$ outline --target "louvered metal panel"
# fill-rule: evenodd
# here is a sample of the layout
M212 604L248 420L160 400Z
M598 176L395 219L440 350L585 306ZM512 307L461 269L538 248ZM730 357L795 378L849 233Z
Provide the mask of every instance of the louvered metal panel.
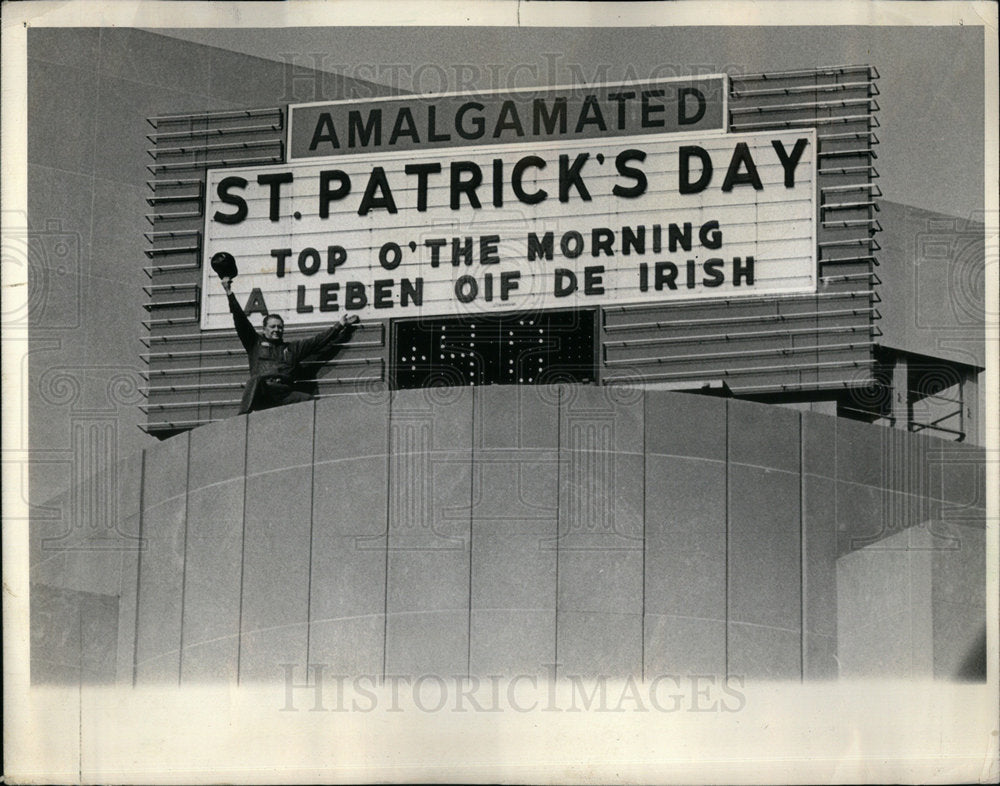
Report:
M236 414L247 374L245 354L233 330L206 332L199 330L199 313L206 174L207 168L279 163L284 160L284 110L276 108L150 117L148 169L153 177L148 183L147 245L143 269L149 281L144 285L147 334L144 338L145 393L146 430L160 437ZM315 387L318 396L362 388L385 379L386 326L383 322L365 325L336 357L317 369ZM316 332L289 330L289 340Z
M660 386L697 388L724 383L737 395L840 390L869 384L873 375L872 342L877 338L879 197L877 144L878 73L867 65L855 65L731 77L729 129L735 132L816 128L819 202L817 218L819 285L816 294L741 298L601 308L598 317L598 375L600 382L637 381ZM142 266L146 275L143 361L147 369L146 430L161 436L235 414L245 378L245 357L233 331L204 332L198 329L206 168L283 162L284 109L266 108L150 117L146 238L148 242ZM385 384L389 356L387 322L367 324L317 376L316 392L320 397Z
M696 387L700 379L722 379L736 395L839 389L869 384L871 377L877 303L878 201L881 192L876 183L877 71L866 65L853 65L775 73L733 76L730 82L730 128L731 132L817 128L819 208L817 219L819 285L816 295L706 301L677 305L604 308L601 338L602 382L647 380Z

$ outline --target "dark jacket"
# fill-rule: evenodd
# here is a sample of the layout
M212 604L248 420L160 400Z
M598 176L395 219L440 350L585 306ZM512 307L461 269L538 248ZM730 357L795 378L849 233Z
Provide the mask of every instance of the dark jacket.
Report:
M287 385L292 385L299 365L302 361L327 349L330 343L350 330L339 322L314 336L302 340L274 342L267 340L253 328L234 295L230 292L228 299L236 330L247 353L250 372L250 377L246 385L241 402L239 413L244 414L253 410L262 394L262 386L265 379L279 380Z

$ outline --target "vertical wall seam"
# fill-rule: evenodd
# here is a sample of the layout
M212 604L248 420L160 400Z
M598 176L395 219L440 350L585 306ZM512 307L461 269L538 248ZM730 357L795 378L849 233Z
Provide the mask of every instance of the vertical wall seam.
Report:
M729 401L725 401L725 430L724 445L725 467L724 498L724 512L725 528L724 551L725 562L724 583L724 669L726 678L729 678L729 654L730 610L729 589L730 579L730 551L729 547L730 533L730 460L729 441L730 419L730 410Z
M807 535L805 523L805 473L804 456L805 452L804 439L804 414L800 412L798 417L799 423L799 525L800 547L800 681L804 682L805 676L807 637L806 629L807 575L808 558L807 551Z
M839 643L840 639L839 620L839 603L838 590L839 578L837 574L837 562L839 558L839 512L838 508L839 484L839 458L838 454L839 434L837 423L840 418L834 418L833 422L834 436L833 442L834 454L833 483L834 495L834 519L833 523L834 533L834 595L836 606L834 615L835 631L834 641L835 661L837 668L837 677L840 677Z
M471 676L472 626L473 570L473 542L476 462L476 439L477 435L476 422L476 399L479 394L473 386L472 392L471 419L470 485L469 492L469 525L468 558L469 566L467 632L467 676Z
M640 650L641 657L640 666L640 679L645 682L645 651L646 595L646 553L647 547L646 532L646 517L647 513L646 502L648 480L647 475L647 391L642 392L642 483L642 548L641 569L642 591L641 607Z
M390 389L388 395L385 444L386 466L386 514L384 560L383 624L382 681L386 679L388 633L388 612L389 555L391 522L392 484L392 411L393 395Z
M306 643L305 652L305 679L308 683L309 675L311 635L311 623L312 572L313 552L315 499L316 439L316 433L318 425L317 412L317 403L314 399L313 409L310 491L310 512L307 573Z
M135 621L133 636L134 640L132 658L132 684L134 688L137 683L138 653L140 612L141 577L143 548L144 522L146 463L146 449L142 449L140 455L139 522L138 521L139 549L137 559Z
M182 555L181 596L181 608L178 657L178 687L181 683L184 649L184 626L186 590L187 545L190 496L191 490L190 486L191 468L191 431L186 431L187 439L187 455L185 489L184 521Z
M911 610L915 609L913 586L913 570L912 553L908 548L903 551L905 562L905 607ZM907 637L906 647L908 654L908 673L912 675L917 665L914 643L914 619L916 614L912 612L905 617L906 621Z
M241 671L242 641L242 625L245 565L246 518L248 478L249 426L250 415L244 415L245 422L244 460L243 471L243 505L241 515L242 519L241 556L239 590L239 602L237 636L237 668L236 681L239 686Z
M561 510L561 501L562 437L561 425L562 421L563 388L561 385L557 390L557 430L556 453L557 474L555 532L555 587L554 610L554 626L553 679L558 676L558 644L559 594L559 553Z

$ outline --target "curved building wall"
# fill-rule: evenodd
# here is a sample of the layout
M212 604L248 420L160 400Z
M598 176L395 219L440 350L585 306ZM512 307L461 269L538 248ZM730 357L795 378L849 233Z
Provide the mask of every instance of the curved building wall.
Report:
M511 387L437 389L351 394L225 420L180 434L119 465L113 479L92 486L116 488L113 532L95 533L55 515L32 528L34 680L76 678L143 684L281 680L290 666L301 679L310 664L341 674L538 675L583 675L731 674L753 679L807 679L870 674L960 676L985 624L983 449L809 412L707 396L616 387Z

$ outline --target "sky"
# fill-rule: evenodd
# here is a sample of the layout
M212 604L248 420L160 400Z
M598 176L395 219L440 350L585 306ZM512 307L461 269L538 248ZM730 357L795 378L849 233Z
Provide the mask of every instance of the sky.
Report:
M156 29L158 33L280 61L361 78L414 92L446 92L473 86L481 88L571 83L581 81L617 81L648 76L714 72L755 73L847 64L872 64L879 72L877 169L886 199L962 217L971 217L983 207L984 127L983 28L955 27L557 28L416 28Z

